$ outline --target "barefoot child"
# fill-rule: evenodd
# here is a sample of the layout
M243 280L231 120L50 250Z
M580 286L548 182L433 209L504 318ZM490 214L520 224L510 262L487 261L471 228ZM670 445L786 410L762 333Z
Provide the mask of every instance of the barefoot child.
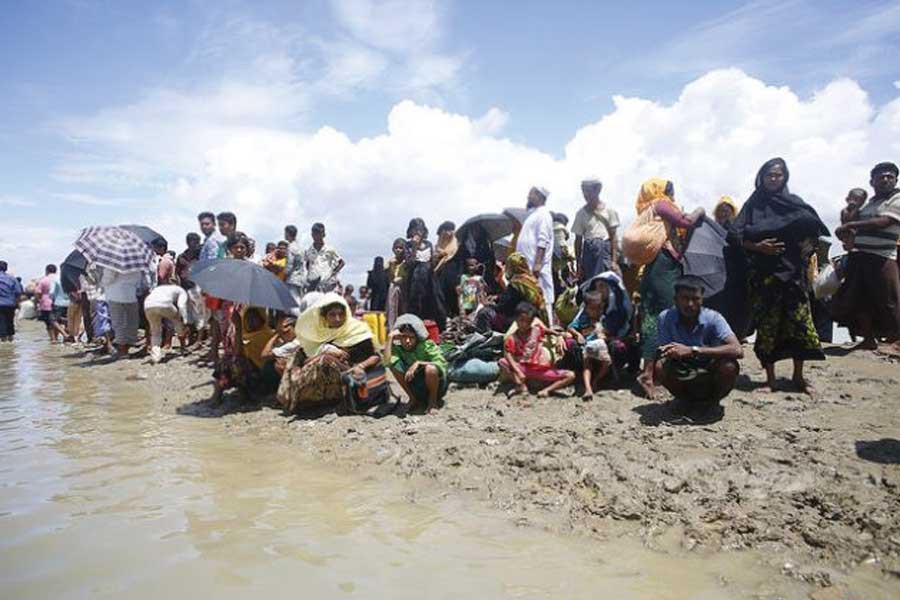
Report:
M468 317L475 313L481 304L482 299L486 291L486 287L483 276L478 272L483 269L476 258L467 258L465 262L465 272L460 276L460 280L458 288L459 304L459 312L464 317Z
M528 392L527 383L539 383L547 386L538 392L538 397L546 397L551 393L572 384L576 377L574 371L554 369L549 350L543 345L547 334L547 328L536 315L537 311L533 305L523 302L515 309L515 321L505 336L504 345L504 356L499 362L502 379L514 382L515 388L507 395L512 396Z
M429 413L438 408L440 402L448 389L447 362L436 343L430 339L423 321L411 313L399 316L394 328L388 336L385 346L385 363L389 366L394 377L408 396L411 409L424 406L425 412Z
M608 373L612 364L605 337L602 320L605 310L605 297L601 292L591 291L585 294L583 307L569 326L568 331L583 349L583 368L582 375L585 388L583 398L588 399L593 396L594 390Z

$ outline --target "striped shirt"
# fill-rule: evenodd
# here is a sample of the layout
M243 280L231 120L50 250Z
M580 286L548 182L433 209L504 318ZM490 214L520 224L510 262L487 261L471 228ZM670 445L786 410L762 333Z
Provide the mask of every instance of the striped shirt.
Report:
M884 228L876 230L858 231L854 240L854 246L856 250L888 258L894 258L897 252L898 242L900 238L900 191L896 191L893 195L886 199L871 198L860 210L858 220L865 220L888 216L891 220L891 224Z

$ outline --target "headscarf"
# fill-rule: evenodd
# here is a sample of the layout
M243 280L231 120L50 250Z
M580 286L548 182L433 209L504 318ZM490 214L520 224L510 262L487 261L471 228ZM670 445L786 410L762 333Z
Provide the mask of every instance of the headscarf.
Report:
M523 298L537 309L539 313L544 313L546 308L543 293L538 282L529 266L527 259L522 253L517 252L510 254L506 261L506 270L509 281L509 285L519 291Z
M732 225L734 235L739 242L746 240L758 242L772 237L786 243L786 251L779 255L765 255L758 253L749 253L753 263L763 271L775 276L784 281L798 281L806 266L806 257L802 256L800 242L809 239L817 239L821 236L829 237L830 233L813 208L796 195L790 193L788 187L789 171L783 158L773 158L765 163L758 171L755 182L755 189L740 211ZM767 191L763 183L764 176L776 165L781 165L785 175L784 184L781 189L774 192Z
M299 316L295 328L295 332L301 347L308 357L315 355L323 344L329 343L344 349L373 338L370 328L364 323L354 318L347 302L341 295L332 292L324 294L303 312ZM329 328L322 313L322 309L332 305L339 305L344 308L346 316L344 324L338 328Z
M642 185L636 201L636 211L639 216L642 213L655 202L661 200L667 201L674 204L673 200L666 192L669 182L668 180L660 178L652 178L645 181Z
M615 337L623 337L627 335L631 324L632 309L627 290L621 278L614 271L605 271L591 278L582 284L579 289L579 302L589 291L593 290L595 284L598 280L606 283L609 289L609 296L606 300L604 327ZM579 316L584 309L583 305L578 312Z
M394 324L394 329L400 330L399 329L404 326L408 326L413 329L418 339L422 341L429 339L428 331L423 321L418 316L408 313L399 316Z
M740 211L736 203L731 197L727 196L721 196L715 206L713 210L713 215L721 205L727 205L732 208L735 215Z
M440 236L435 244L435 249L443 253L443 254L435 266L434 271L440 271L445 265L447 263L455 257L459 249L459 244L456 235L454 235L449 239L451 240L444 242Z

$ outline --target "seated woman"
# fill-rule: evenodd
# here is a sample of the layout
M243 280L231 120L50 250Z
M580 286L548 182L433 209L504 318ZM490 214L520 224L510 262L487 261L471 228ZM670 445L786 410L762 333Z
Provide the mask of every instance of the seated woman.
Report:
M525 256L520 253L513 253L506 258L505 273L508 282L501 293L478 312L475 319L476 329L481 332L497 331L505 332L516 319L517 307L524 302L529 304L535 308L536 315L542 322L547 322L547 308L541 288L531 269Z
M546 386L537 392L539 397L544 397L573 383L576 377L573 371L554 368L550 351L545 345L548 329L538 317L535 307L522 301L515 310L515 321L505 336L504 345L504 357L500 359L501 378L514 384L514 388L508 393L509 397L528 392L528 382Z
M594 390L608 374L612 363L606 341L603 323L606 299L600 291L589 291L584 296L584 303L578 314L569 326L568 331L582 350L583 361L582 372L584 388L583 398L587 400L593 396Z
M600 293L604 300L604 309L602 320L604 335L616 375L616 370L628 366L630 371L637 371L640 365L640 349L635 334L636 330L632 325L634 311L627 290L621 277L612 271L606 271L595 276L584 283L579 290L581 297L592 291Z
M448 364L437 344L429 338L424 322L413 314L404 314L399 317L385 344L385 360L396 380L408 396L410 411L423 406L427 414L438 408L449 386L447 374Z
M366 324L352 317L346 301L340 294L326 292L300 315L296 323L295 332L300 348L283 377L278 392L278 400L291 413L308 408L330 408L349 412L370 414L370 410L387 400L388 390L385 370L373 344L373 334Z
M248 400L250 388L259 383L260 370L264 362L262 352L274 331L268 327L266 309L258 307L251 307L234 304L228 328L222 340L223 352L214 371L215 387L211 402L215 405L221 402L221 396L224 391L233 388L237 388L242 401Z

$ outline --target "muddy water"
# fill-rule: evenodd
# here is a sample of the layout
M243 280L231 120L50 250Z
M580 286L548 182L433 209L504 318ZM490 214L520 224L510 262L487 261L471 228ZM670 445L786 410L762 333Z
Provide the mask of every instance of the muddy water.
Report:
M96 371L76 366L34 334L28 333L14 344L0 345L0 587L3 598L63 598L256 597L458 598L656 598L807 597L808 587L785 579L750 555L684 556L647 551L630 542L598 544L511 525L505 518L461 501L448 500L426 506L411 503L405 485L326 470L280 448L225 434L220 422L176 415L172 407L158 404L136 384L96 379Z

